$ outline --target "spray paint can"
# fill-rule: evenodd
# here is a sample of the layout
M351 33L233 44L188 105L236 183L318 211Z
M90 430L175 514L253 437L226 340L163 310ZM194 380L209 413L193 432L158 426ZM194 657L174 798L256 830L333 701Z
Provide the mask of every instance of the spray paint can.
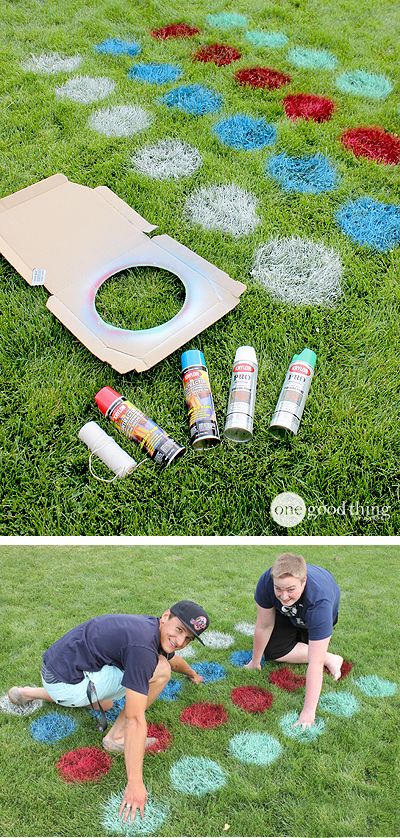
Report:
M314 372L317 357L314 351L305 348L299 355L294 355L291 361L270 425L270 431L274 437L279 438L289 433L297 434L306 401Z
M236 350L232 373L224 432L228 439L237 442L249 442L252 438L258 368L257 358L254 348L250 346L241 346Z
M157 463L164 467L169 464L184 453L185 448L176 443L163 429L143 414L140 410L111 387L104 387L95 396L96 403L103 415L115 424L123 435L139 444L142 449Z
M214 446L220 443L220 438L213 400L209 380L208 372L203 353L198 350L188 350L182 354L181 359L182 379L186 404L188 409L190 438L194 449L203 450Z

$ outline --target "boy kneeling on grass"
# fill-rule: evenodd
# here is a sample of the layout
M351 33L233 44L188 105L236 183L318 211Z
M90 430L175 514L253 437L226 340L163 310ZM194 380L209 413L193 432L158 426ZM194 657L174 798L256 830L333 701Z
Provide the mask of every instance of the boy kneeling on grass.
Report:
M287 553L279 556L272 567L260 576L254 596L257 606L257 618L253 641L253 656L245 668L261 670L261 659L264 654L265 660L301 664L307 664L304 706L294 726L301 725L303 730L313 725L322 686L324 665L337 681L340 677L343 658L339 655L327 652L334 625L337 624L340 590L332 574L324 568L307 564L302 556Z
M43 655L42 673L43 688L23 687L12 687L8 693L10 701L22 706L35 699L41 699L69 707L82 707L90 705L100 708L103 732L107 726L104 710L111 709L114 700L125 696L125 705L107 735L103 739L103 746L107 751L124 753L128 780L119 813L126 821L130 815L134 821L137 808L143 818L148 794L143 782L142 768L145 748L156 740L147 739L146 709L154 702L168 682L172 671L182 673L195 683L204 681L177 652L196 638L202 643L200 635L209 625L208 615L200 605L183 599L164 612L160 618L142 615L112 614L93 618L71 630L51 646Z

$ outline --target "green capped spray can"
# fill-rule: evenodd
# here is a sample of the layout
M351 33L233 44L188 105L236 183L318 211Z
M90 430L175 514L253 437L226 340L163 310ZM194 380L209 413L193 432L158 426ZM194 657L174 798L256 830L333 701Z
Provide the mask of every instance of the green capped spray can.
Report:
M220 443L220 437L210 385L207 367L203 353L198 350L188 350L181 355L182 380L189 419L189 429L191 442L195 450L203 450L214 446Z
M273 436L279 438L288 434L297 434L314 373L317 357L315 352L306 348L299 354L293 356L270 424L270 431Z

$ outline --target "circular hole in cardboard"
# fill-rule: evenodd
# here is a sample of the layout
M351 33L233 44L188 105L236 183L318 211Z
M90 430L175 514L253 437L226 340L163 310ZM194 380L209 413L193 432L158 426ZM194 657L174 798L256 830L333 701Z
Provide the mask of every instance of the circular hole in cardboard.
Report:
M154 328L166 322L178 314L184 303L186 295L184 285L177 276L163 269L144 266L146 267L132 267L112 276L104 282L97 293L95 303L98 314L108 323L118 328L133 330L140 330Z

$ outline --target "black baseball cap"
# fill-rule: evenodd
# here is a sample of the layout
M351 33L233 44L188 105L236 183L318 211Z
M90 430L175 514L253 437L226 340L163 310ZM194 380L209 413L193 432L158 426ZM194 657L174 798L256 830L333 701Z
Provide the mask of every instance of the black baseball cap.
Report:
M208 615L200 605L192 601L186 600L182 600L171 606L169 610L172 614L177 617L194 636L204 645L205 645L201 639L200 635L209 625L209 619Z

